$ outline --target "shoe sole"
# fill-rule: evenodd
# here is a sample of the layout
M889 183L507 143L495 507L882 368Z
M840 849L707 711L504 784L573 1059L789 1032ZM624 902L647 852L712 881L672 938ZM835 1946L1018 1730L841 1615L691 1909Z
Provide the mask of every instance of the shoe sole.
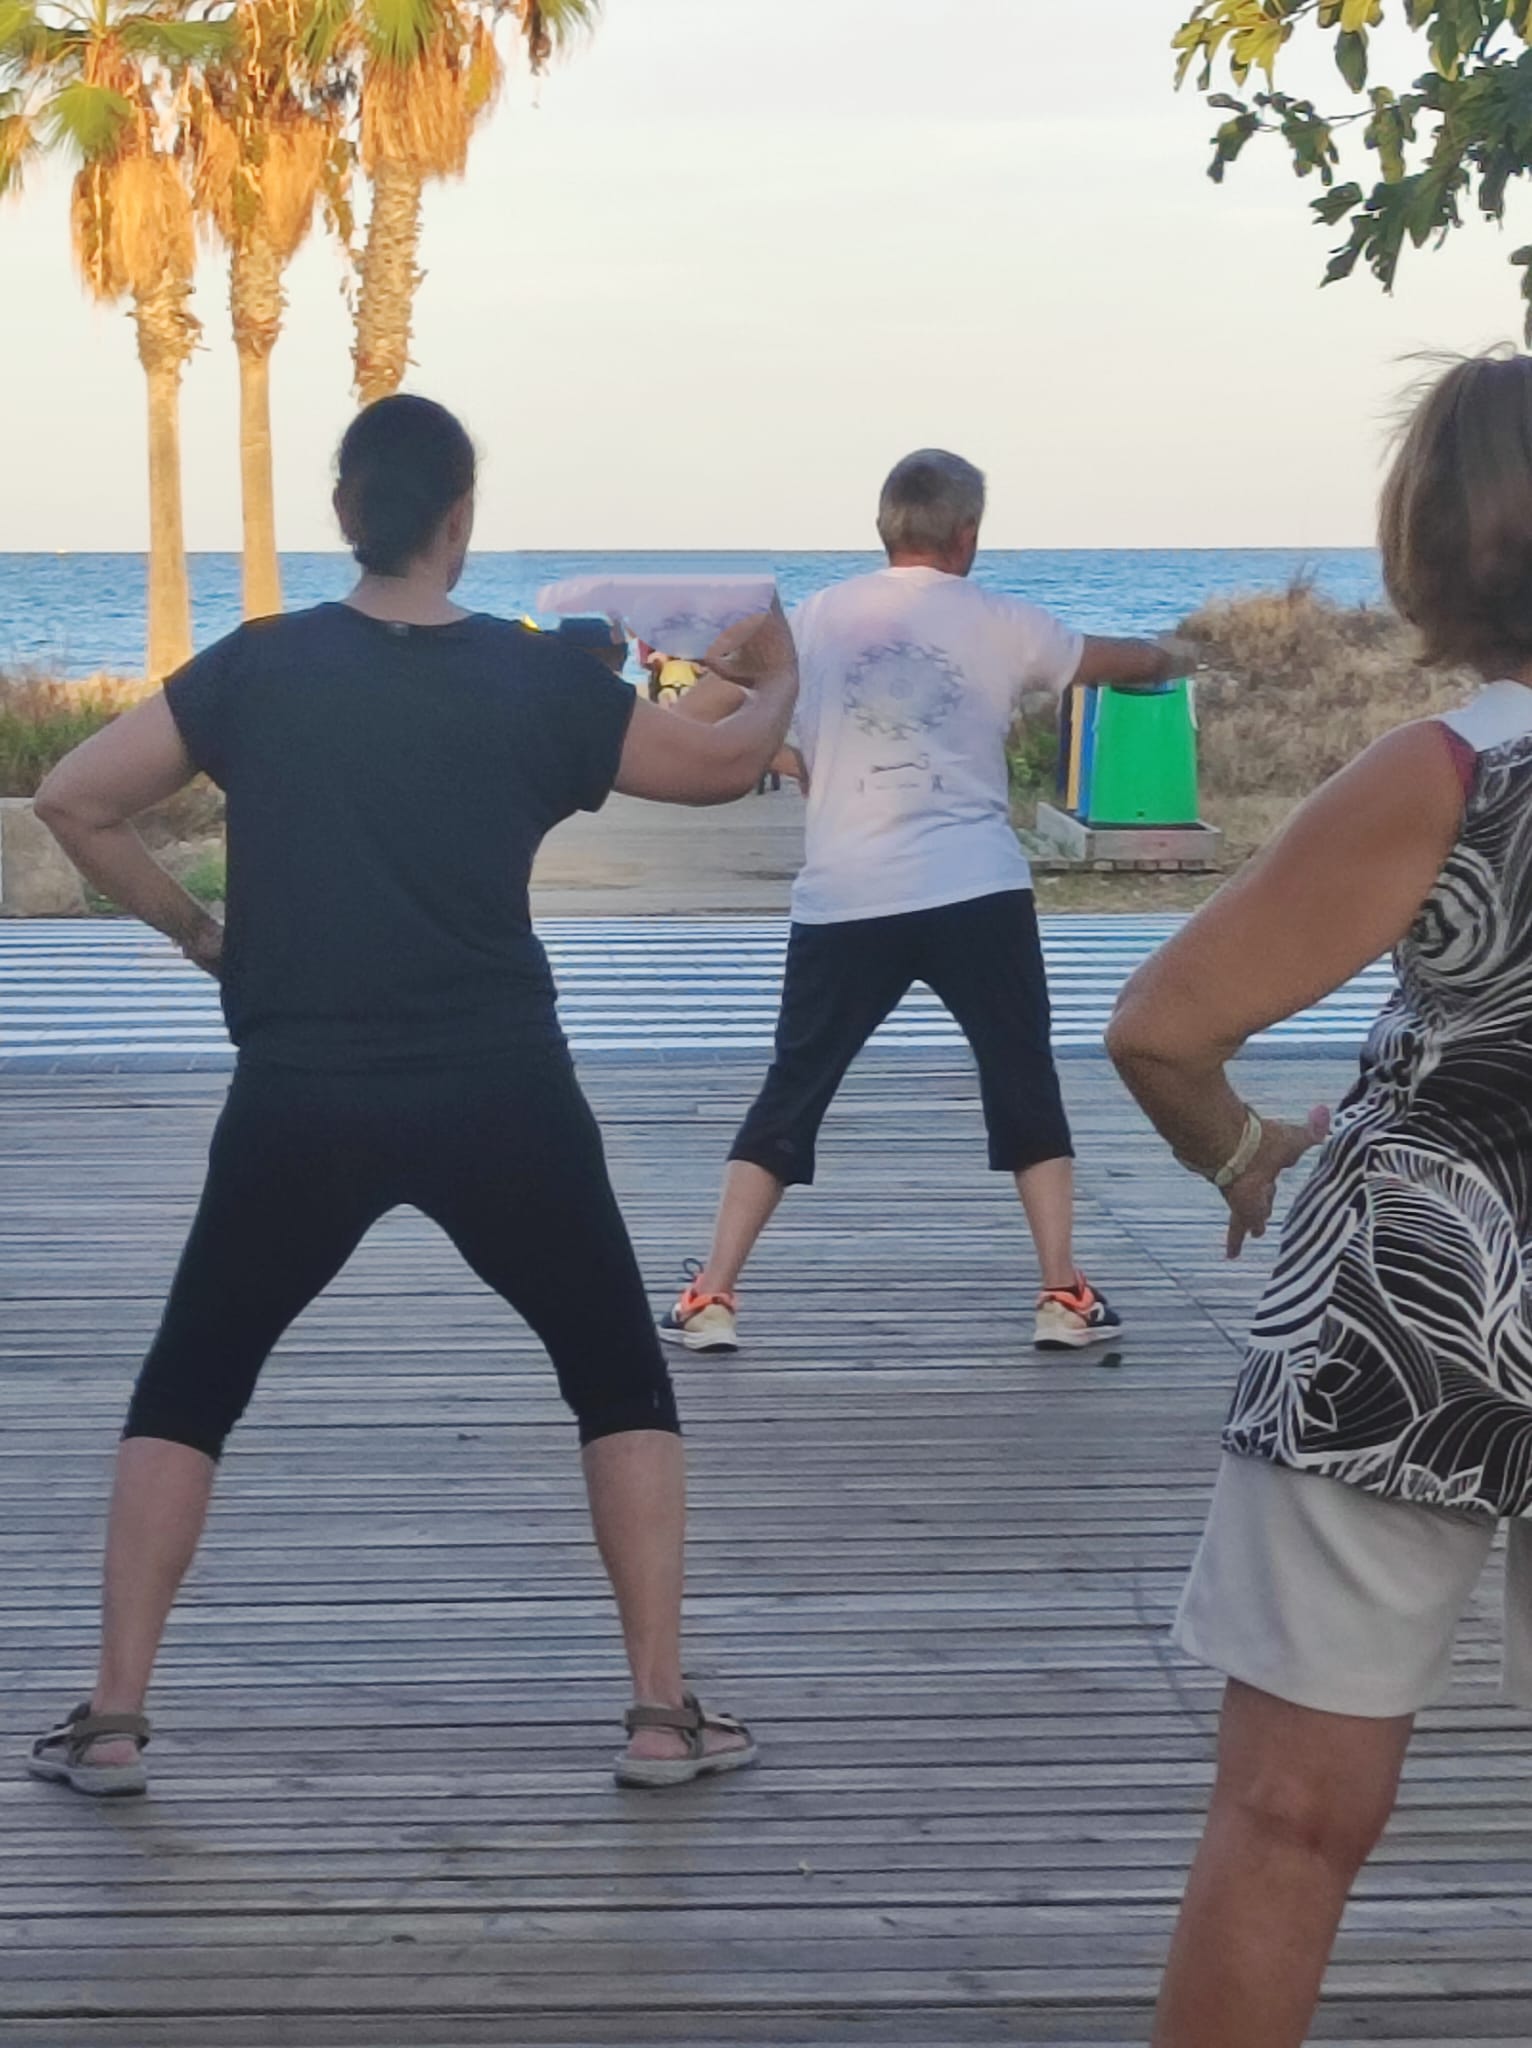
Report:
M1113 1343L1124 1335L1124 1325L1118 1325L1109 1329L1087 1330L1071 1336L1038 1337L1034 1339L1034 1350L1047 1353L1061 1353L1088 1349Z
M760 1747L753 1741L747 1748L716 1753L701 1759L634 1759L620 1756L614 1768L614 1779L619 1786L634 1789L662 1790L730 1774L753 1767L759 1761Z
M140 1766L73 1766L29 1760L27 1766L28 1775L38 1782L58 1785L84 1796L99 1798L121 1798L141 1796L148 1791L147 1772Z
M694 1337L687 1332L661 1325L658 1330L662 1341L688 1350L697 1354L735 1354L740 1350L739 1342L712 1337Z

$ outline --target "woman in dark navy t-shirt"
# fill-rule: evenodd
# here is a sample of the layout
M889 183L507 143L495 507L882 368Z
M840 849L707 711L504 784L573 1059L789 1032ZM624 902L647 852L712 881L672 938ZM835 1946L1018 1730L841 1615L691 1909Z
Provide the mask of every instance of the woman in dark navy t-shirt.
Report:
M451 603L474 523L475 453L459 422L428 400L398 396L364 411L342 441L335 506L363 574L346 602L244 625L58 766L36 806L88 879L218 977L238 1066L212 1145L207 1184L159 1330L136 1386L119 1455L108 1542L103 1646L95 1695L35 1746L33 1772L88 1793L144 1790L145 1698L163 1627L202 1530L218 1458L272 1348L387 1210L408 1203L437 1220L478 1275L524 1316L544 1342L579 1427L595 1532L617 1597L634 1683L622 1779L667 1784L751 1762L755 1746L741 1724L704 1712L683 1686L679 1651L685 1477L675 1404L632 1249L556 1016L554 983L528 913L530 866L546 832L577 810L597 810L611 791L705 805L747 794L784 738L797 682L791 640L779 611L719 643L713 664L752 687L739 711L715 727L674 719L578 649ZM151 857L129 821L202 770L227 794L227 926L210 918Z

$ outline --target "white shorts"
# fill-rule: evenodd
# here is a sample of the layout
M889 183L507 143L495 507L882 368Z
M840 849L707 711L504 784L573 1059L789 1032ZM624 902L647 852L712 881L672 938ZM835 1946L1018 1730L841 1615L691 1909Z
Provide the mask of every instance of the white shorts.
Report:
M1257 1457L1224 1456L1206 1528L1182 1601L1173 1638L1187 1654L1255 1688L1298 1705L1335 1714L1381 1718L1410 1716L1445 1693L1450 1681L1456 1632L1491 1553L1498 1526L1493 1519L1394 1501L1341 1482L1277 1466ZM1532 1520L1510 1521L1505 1607L1505 1689L1507 1698L1532 1708Z

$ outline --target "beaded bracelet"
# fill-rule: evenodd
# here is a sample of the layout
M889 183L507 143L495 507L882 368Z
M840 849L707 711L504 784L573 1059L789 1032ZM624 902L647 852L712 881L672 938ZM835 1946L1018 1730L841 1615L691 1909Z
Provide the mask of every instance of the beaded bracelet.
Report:
M1233 1153L1222 1167L1210 1171L1178 1155L1179 1162L1190 1171L1209 1181L1221 1191L1226 1190L1249 1170L1259 1150L1264 1134L1264 1124L1258 1113L1246 1104L1246 1118L1241 1137Z

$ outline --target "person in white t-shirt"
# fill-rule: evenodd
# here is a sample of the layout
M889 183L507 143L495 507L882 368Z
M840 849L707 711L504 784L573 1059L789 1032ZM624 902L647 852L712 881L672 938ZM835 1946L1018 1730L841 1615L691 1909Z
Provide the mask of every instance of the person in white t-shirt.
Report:
M1037 607L969 582L985 501L985 478L972 464L942 450L923 450L900 461L883 486L877 525L890 565L811 597L792 618L802 683L791 742L807 796L806 860L792 892L792 926L773 1065L731 1151L712 1249L660 1326L667 1339L703 1353L738 1349L737 1284L747 1258L788 1186L813 1181L817 1130L851 1062L916 981L929 985L962 1027L978 1064L991 1167L1014 1175L1041 1266L1035 1340L1040 1349L1079 1349L1115 1338L1122 1320L1077 1268L1073 1251L1073 1151L1051 1052L1048 996L1028 863L1010 821L1006 743L1023 695L1091 681L1149 688L1177 673L1173 656L1158 644L1082 636ZM679 709L704 718L720 711L704 687Z

